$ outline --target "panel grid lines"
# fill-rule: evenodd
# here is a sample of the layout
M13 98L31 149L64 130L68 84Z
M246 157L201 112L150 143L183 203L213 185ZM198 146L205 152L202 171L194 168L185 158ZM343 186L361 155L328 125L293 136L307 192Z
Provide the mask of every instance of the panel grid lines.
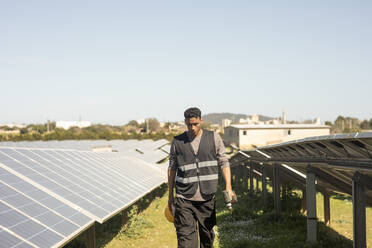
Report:
M24 205L18 206L19 209L25 208L25 207L34 205L36 203L43 207L47 210L53 213L67 221L72 223L77 226L78 228L79 224L75 223L71 220L64 216L52 209L40 202L39 202L34 199L33 199L22 192L21 192L9 185L0 180L0 183L5 185L13 190L19 194L24 196L25 197L29 200L29 203ZM38 215L34 215L34 217L43 216L41 215L45 214L49 212L45 211L44 212ZM7 201L5 200L9 197L5 197L1 199ZM62 221L58 222L57 221L56 225L61 223ZM15 197L18 194L14 194ZM2 186L4 185L0 185L0 187ZM76 212L75 215L77 214Z
M57 188L63 190L70 192L69 193L70 195L75 196L75 195L79 197L77 198L80 198L79 204L81 202L86 202L90 203L91 206L90 207L91 210L96 209L101 209L100 213L106 213L106 210L97 205L92 201L88 199L83 196L77 195L76 193L69 190L62 184L53 179L49 179L42 175L41 173L27 165L25 162L25 161L17 161L14 157L14 160L18 162L19 164L31 169L32 170L34 171L38 178L39 177L46 179L40 182L41 183L45 183L50 181L59 187ZM56 192L56 188L52 188L53 191ZM32 180L32 177L28 176L26 177L30 177ZM31 161L26 161L28 162L30 162ZM17 168L13 168L16 169L17 171Z
M0 243L0 247L3 248L15 248L20 245L26 245L26 247L28 247L39 248L30 242L24 239L20 236L12 231L4 227L0 224L0 239L2 242Z
M104 196L105 192L100 189L93 184L91 184L81 179L84 175L83 174L82 176L80 171L74 170L74 168L69 166L69 168L75 172L76 173L71 173L61 167L60 168L61 170L59 174L61 177L64 176L65 182L63 183L67 189L71 189L69 188L73 187L77 188L72 192L79 194L80 193L92 193L94 192L89 189L91 188L95 188L95 192L100 192L100 190ZM40 161L40 163L46 163L50 165L56 166L60 166L50 160L48 160L44 158L41 158L45 161ZM79 185L84 185L85 183L87 187L85 189L80 187ZM97 196L101 199L100 200L104 201L104 199L100 197L99 193L94 195ZM40 153L36 155L40 156ZM46 153L45 156L49 156ZM69 164L65 164L66 167Z
M155 141L149 140L139 141L135 140L125 141L116 140L112 141L99 140L95 141L38 142L0 143L0 248L4 237L10 237L6 247L60 247L87 228L95 221L104 222L166 181L166 174L162 167L154 164L157 160L165 158L167 154L160 149L169 142L165 140ZM110 145L119 152L96 152L88 151L93 147L106 146ZM138 153L135 149L141 150L144 154ZM76 150L64 148L76 148Z

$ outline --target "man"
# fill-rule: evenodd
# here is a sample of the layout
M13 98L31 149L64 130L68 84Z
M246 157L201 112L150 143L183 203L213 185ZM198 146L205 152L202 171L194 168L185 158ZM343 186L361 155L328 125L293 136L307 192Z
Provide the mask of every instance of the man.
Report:
M200 244L201 248L213 247L214 235L213 228L216 223L215 200L215 194L217 190L218 176L218 166L221 167L227 191L232 195L230 167L225 153L225 149L221 137L215 132L201 129L202 120L201 117L201 111L197 108L193 107L188 109L184 112L185 121L188 131L178 136L174 137L171 148L168 172L169 197L168 202L170 208L174 203L175 211L175 219L174 224L177 232L178 248L197 248L198 244L198 235L197 230L199 230ZM174 199L174 186L176 189L176 195Z

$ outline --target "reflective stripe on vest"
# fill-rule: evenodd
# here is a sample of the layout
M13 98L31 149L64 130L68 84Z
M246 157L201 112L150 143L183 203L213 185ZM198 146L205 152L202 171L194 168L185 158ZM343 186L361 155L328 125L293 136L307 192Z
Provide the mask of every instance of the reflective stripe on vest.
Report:
M219 163L215 160L211 161L207 161L201 162L198 163L199 167L200 168L204 167L217 166L218 164Z
M201 162L198 163L199 168L205 167L216 166L218 165L218 162L215 160L211 161L207 161ZM197 167L196 163L191 163L193 164L188 164L181 166L177 167L182 171L185 171L190 170L198 168Z
M181 183L186 184L196 182L198 181L198 177L197 176L193 177L184 178L176 176L176 181ZM216 180L218 179L218 174L213 174L211 175L207 175L199 176L199 180L201 181L205 181Z

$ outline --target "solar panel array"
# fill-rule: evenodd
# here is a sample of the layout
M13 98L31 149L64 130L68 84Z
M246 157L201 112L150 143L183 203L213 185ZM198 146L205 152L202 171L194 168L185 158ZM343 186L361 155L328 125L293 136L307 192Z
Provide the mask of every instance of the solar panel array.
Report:
M248 158L246 153L244 156L244 152L240 152L234 156L230 159L232 174L236 174L240 171L234 172L235 169L239 170L241 164L244 164L247 168L253 167L253 175L255 178L262 179L262 173L265 169L265 175L273 181L274 179L273 167L266 163L247 163L249 164L244 163ZM306 190L306 172L300 172L299 170L288 167L286 164L282 164L280 172L280 176L282 183L287 184L291 184L303 190ZM329 184L322 181L318 181L316 187L319 192L326 192L332 190L336 191L334 187Z
M276 215L280 213L280 182L293 183L306 192L307 230L307 240L315 243L317 236L316 190L324 195L324 218L326 223L330 223L330 207L329 192L340 192L352 195L353 213L353 247L366 247L367 228L366 205L372 206L372 132L367 133L340 134L307 138L263 147L253 150L241 151L231 158L231 163L235 165L237 171L247 165L252 168L260 164L259 169L273 179L274 203ZM266 177L263 177L263 185ZM238 174L234 176L239 179Z
M313 137L262 147L253 150L243 151L252 160L264 162L273 162L284 163L306 175L307 166L310 164L318 171L318 181L330 190L344 193L351 194L352 190L352 182L355 171L359 171L364 175L372 178L372 133L357 133L353 134L341 134L325 136ZM367 186L366 191L367 204L372 206L372 190ZM240 155L231 160L238 159L245 159Z
M163 140L155 142L147 140L145 141L113 141L109 143L117 152L91 152L92 147L107 145L108 141L92 141L91 145L88 141L40 142L0 143L0 248L19 247L61 247L79 234L93 225L95 221L102 223L118 213L166 181L165 165L156 165L154 161L166 159L167 153L159 149L168 142Z
M168 156L167 150L164 150L163 148L169 146L169 141L162 139L155 141L148 139L146 140L84 140L44 141L33 141L11 142L0 142L0 146L12 147L43 148L70 149L85 151L91 151L97 148L101 148L110 147L114 151L120 152L123 155L127 155L132 157L136 157L146 161L150 163L156 163L161 161Z

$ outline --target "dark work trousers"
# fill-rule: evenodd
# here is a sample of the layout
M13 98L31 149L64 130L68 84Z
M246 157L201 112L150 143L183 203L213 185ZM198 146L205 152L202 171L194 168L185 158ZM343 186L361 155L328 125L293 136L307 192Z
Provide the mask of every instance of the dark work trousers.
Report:
M198 242L197 223L199 227L200 244L200 248L213 248L214 235L213 228L216 224L215 198L214 197L210 200L206 201L192 201L185 199L176 197L175 200L175 219L174 224L177 232L178 248L198 248Z

